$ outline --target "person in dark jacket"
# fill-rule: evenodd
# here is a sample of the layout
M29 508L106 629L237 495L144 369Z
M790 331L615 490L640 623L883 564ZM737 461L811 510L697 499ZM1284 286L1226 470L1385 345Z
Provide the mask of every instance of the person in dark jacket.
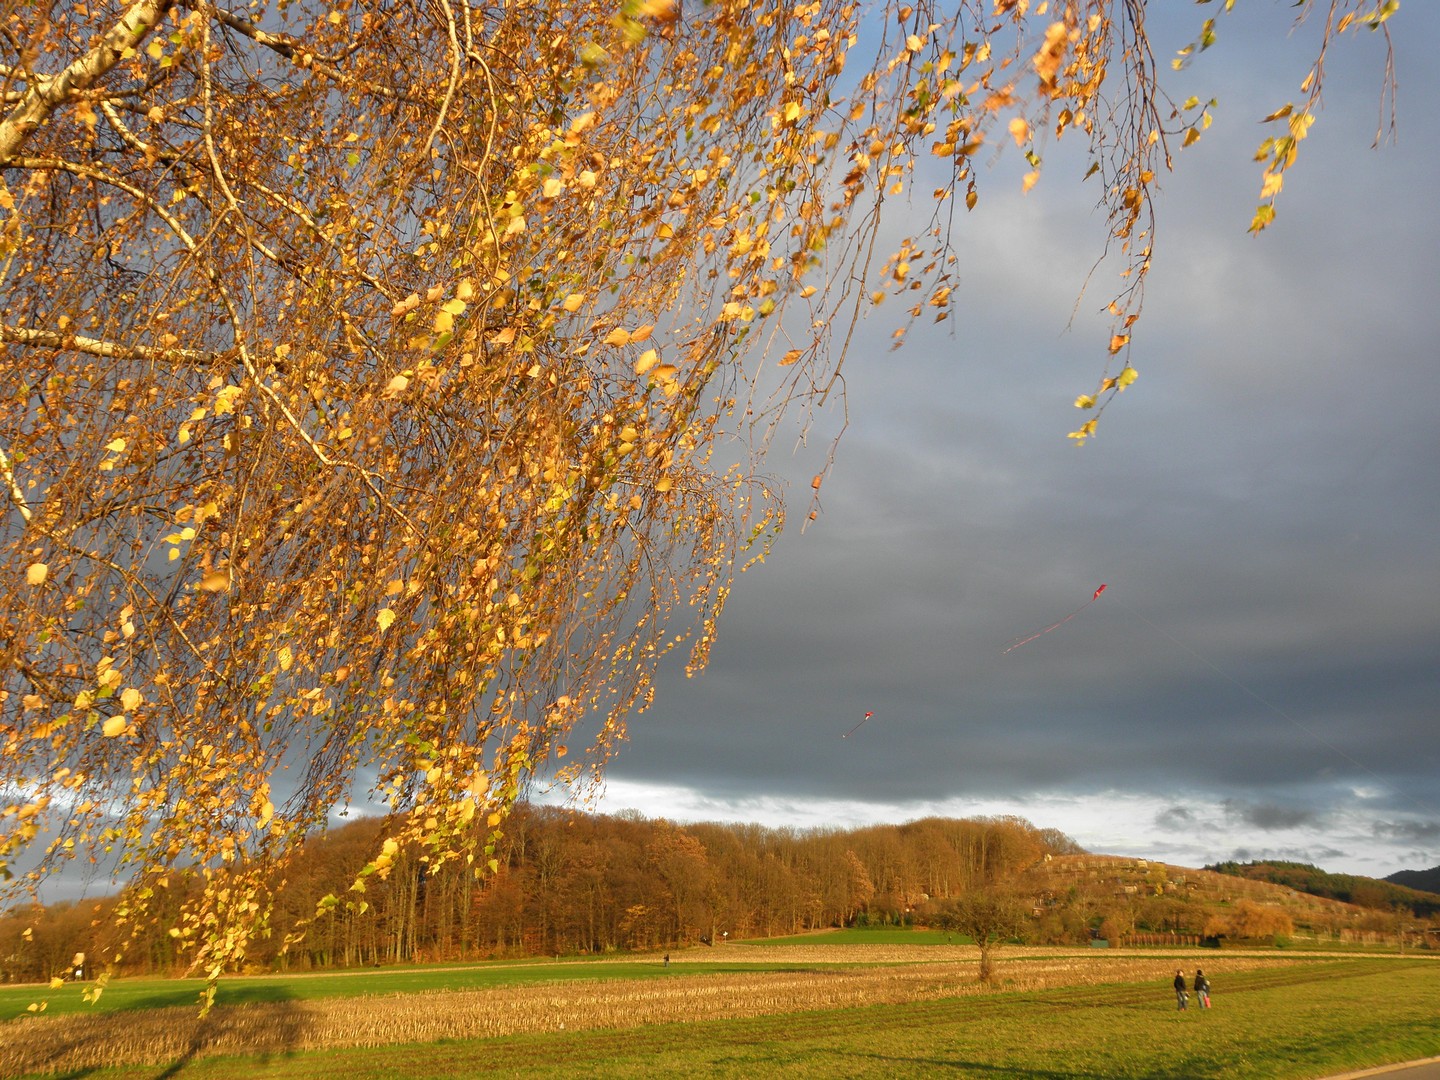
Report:
M1188 1000L1187 985L1183 970L1178 968L1173 983L1176 995L1177 1003L1177 1009L1184 1010L1188 1008Z
M1201 1008L1210 1008L1209 987L1208 979L1204 976L1203 970L1197 968L1193 984L1193 988Z

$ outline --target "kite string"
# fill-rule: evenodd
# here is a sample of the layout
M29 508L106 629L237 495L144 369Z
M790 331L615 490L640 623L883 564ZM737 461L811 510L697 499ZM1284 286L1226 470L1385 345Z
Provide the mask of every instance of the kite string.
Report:
M1263 705L1291 723L1294 727L1357 769L1368 775L1384 787L1390 787L1389 782L1381 775L1308 727L1281 707L1268 699L1235 677L1185 642L1177 638L1132 607L1116 597L1115 602L1152 630L1182 649L1223 678ZM1407 798L1425 813L1434 813L1436 809L1407 794Z

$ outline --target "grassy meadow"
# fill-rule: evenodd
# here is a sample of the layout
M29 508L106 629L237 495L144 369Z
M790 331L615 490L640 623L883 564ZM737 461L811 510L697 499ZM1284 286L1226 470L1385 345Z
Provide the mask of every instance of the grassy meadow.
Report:
M198 985L165 979L112 983L96 1009L65 1000L75 987L51 993L45 1015L16 1015L16 1002L45 988L5 988L0 993L0 1076L56 1075L91 1080L137 1080L141 1077L244 1078L554 1076L1016 1077L1020 1078L1193 1077L1320 1077L1380 1064L1440 1054L1440 960L1427 956L1340 956L1264 951L1004 949L996 987L978 985L974 946L890 942L869 935L676 951L668 968L657 957L569 962L546 961L233 979L222 982L218 1006L202 1021L193 1005ZM1214 983L1214 1009L1177 1011L1169 983L1177 965L1190 974L1199 963Z

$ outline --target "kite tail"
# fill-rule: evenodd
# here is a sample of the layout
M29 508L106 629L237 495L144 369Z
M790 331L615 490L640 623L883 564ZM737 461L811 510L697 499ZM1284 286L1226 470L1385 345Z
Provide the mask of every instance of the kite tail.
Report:
M1101 596L1108 586L1102 583L1095 591L1090 600L1063 618L1026 638L1011 645L1003 651L1002 656L1056 629L1073 618Z
M861 721L853 728L842 736L842 738L847 738L852 735L865 723L873 716L873 712L866 712Z
M1047 627L1024 639L1013 644L1004 650L1002 654L1007 654L1011 651L1034 640L1043 635L1056 629L1079 613L1089 602L1087 604Z

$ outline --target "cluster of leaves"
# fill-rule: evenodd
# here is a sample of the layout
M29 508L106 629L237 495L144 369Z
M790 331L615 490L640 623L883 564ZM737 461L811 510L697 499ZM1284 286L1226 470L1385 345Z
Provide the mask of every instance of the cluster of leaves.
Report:
M75 853L137 879L119 921L152 919L154 894L178 867L197 867L208 885L171 920L170 932L211 977L246 955L290 852L339 805L365 791L403 813L352 889L388 875L397 851L415 844L432 865L490 866L503 817L536 769L593 777L650 693L656 664L679 645L702 666L738 565L763 553L783 510L759 463L779 420L824 400L837 382L853 321L889 295L903 298L897 337L922 314L944 317L959 295L948 215L978 202L975 156L1007 132L1038 176L1042 139L1083 131L1123 267L1110 352L1126 349L1150 263L1153 181L1184 118L1164 107L1139 1L892 3L872 28L850 0L722 0L685 11L673 0L432 1L294 0L233 10L201 0L95 0L47 8L7 6L0 52L1 465L0 863L25 889ZM931 188L934 211L880 255L881 203ZM1135 376L1128 365L1099 391L1117 393Z

